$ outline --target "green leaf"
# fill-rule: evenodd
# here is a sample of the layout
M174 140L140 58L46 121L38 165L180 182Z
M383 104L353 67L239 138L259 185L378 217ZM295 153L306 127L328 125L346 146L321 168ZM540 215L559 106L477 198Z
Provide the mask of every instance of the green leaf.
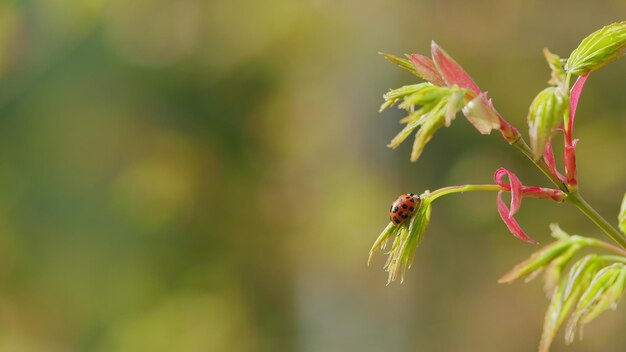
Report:
M432 208L430 201L423 201L418 209L418 214L414 217L412 219L409 226L409 234L408 239L402 249L400 255L402 259L402 265L408 269L412 265L417 248L423 239L423 236L429 224ZM401 277L401 283L404 279L404 268Z
M556 87L548 87L537 95L531 104L528 115L528 120L530 140L534 159L539 160L542 156L547 142L551 137L555 129L561 121L567 106L568 101L568 97L564 95L560 89Z
M616 263L599 270L587 288L581 296L572 315L569 320L566 329L566 342L569 343L573 342L576 330L581 321L586 322L591 321L586 317L590 313L594 314L591 318L603 311L610 305L616 302L623 292L623 282L619 281L624 272L624 264Z
M452 92L449 88L434 86L426 83L413 93L409 95L404 96L404 102L398 106L401 108L409 111L414 110L415 106L421 105L425 105L438 102L442 99L447 98Z
M455 119L456 115L463 107L464 103L464 99L466 92L463 88L456 90L450 95L448 104L446 109L445 118L445 126L448 127L450 126L452 121Z
M546 47L543 52L545 58L549 65L551 69L551 78L548 83L554 86L565 88L566 82L566 74L561 60L559 56L550 52Z
M378 53L384 56L383 57L392 63L393 63L406 70L418 76L419 76L417 73L410 60L404 58L400 58L390 54L382 52Z
M387 100L392 99L399 99L415 93L427 87L432 86L427 83L418 83L420 84L407 85L396 89L392 89L387 93L382 96Z
M601 313L609 308L614 309L617 303L623 294L626 283L626 270L622 264L621 270L612 285L598 298L596 303L584 316L581 321L583 324L587 324L597 317Z
M544 318L544 322L542 334L540 341L539 352L548 352L551 345L558 330L574 306L582 290L580 287L576 287L576 291L565 300L564 297L565 288L567 281L563 280L557 287L552 295L552 297Z
M401 225L397 225L390 221L386 228L383 230L374 243L371 249L370 249L368 261L368 267L374 253L380 249L384 249L387 241L397 233Z
M598 270L599 264L597 255L588 255L575 263L570 270L569 275L560 282L552 295L551 300L544 318L544 324L539 348L539 352L548 352L551 345L558 330L573 309L581 295L586 289L593 276Z
M553 260L565 252L570 248L571 244L569 241L560 240L552 243L531 254L529 258L518 264L511 270L498 280L499 283L509 283L523 277L534 277L533 273L541 270Z
M574 243L563 253L557 257L549 263L545 270L544 277L544 290L549 297L553 294L554 290L558 283L561 278L562 271L569 263L573 257L584 246L578 243Z
M406 123L406 125L390 142L387 146L393 149L397 148L416 128L424 124L431 116L430 112L437 107L438 103L432 103L422 107L422 108L409 114L408 116L399 121L402 123Z
M413 146L410 160L413 162L419 159L423 151L425 146L439 129L445 125L445 108L447 104L447 100L441 100L437 106L430 112L428 117L416 134Z
M622 51L626 46L626 21L606 26L590 35L582 41L578 47L572 52L565 66L565 70L569 73L578 75L582 75L591 72L620 57Z
M626 194L624 194L624 199L622 199L622 206L620 207L619 214L617 217L617 221L619 225L619 229L625 234L626 234Z
M588 283L598 270L600 265L600 261L598 255L594 254L590 254L577 261L570 269L567 279L567 284L563 295L563 299L568 299L570 295L572 295L576 288L584 286Z
M390 142L387 146L393 149L397 148L413 131L423 123L424 118L418 118L413 121L408 123ZM410 114L407 118L414 116L416 114ZM421 117L426 116L425 114Z
M384 267L388 274L388 280L387 284L395 280L401 268L402 268L401 263L400 253L403 245L407 241L409 232L408 229L408 225L406 222L400 225L400 229L395 236L390 249L388 253L388 257Z
M379 112L381 112L387 108L394 105L395 103L408 96L416 93L431 85L427 83L419 83L421 84L407 85L396 89L392 89L388 92L383 95L385 102L381 106Z

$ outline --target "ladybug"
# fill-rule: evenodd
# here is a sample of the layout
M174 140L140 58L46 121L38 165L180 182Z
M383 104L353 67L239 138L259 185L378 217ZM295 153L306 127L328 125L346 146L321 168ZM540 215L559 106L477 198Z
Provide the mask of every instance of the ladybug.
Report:
M412 193L400 195L393 203L390 208L390 218L392 222L396 225L403 223L408 217L412 215L416 208L419 207L421 200L419 196Z

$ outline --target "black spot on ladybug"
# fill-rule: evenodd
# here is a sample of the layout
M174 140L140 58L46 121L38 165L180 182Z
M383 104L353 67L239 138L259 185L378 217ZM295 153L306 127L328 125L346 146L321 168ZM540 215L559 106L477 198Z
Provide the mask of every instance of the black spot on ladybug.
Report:
M405 204L403 204L402 207L403 209L407 209L409 207Z
M408 214L404 213L403 214L402 212L401 217L405 219L408 217Z
M413 212L415 209L414 207L409 207L409 211Z
M407 199L408 199L412 198L409 196L404 197Z
M410 193L409 194L410 196L414 196L416 194Z
M415 203L415 199L413 198L411 198L410 201L411 203Z
M393 222L397 224L400 223L400 219L398 219L398 218L394 216L393 218Z
M399 210L397 206L394 206L392 210L393 213L399 212L397 211Z

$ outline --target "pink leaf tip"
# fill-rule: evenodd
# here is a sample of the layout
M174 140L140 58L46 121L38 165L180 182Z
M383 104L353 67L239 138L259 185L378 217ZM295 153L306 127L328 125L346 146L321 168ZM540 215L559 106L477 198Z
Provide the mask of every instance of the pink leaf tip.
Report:
M590 73L586 73L578 78L572 87L570 93L570 114L568 130L567 131L569 140L571 140L573 134L574 122L576 112L578 103L583 89L587 79Z
M432 41L431 50L432 58L440 74L447 85L450 86L457 85L462 88L471 89L475 94L480 94L480 89L467 72L434 41Z
M444 80L438 71L433 61L429 57L417 54L411 54L410 58L413 65L416 71L422 78L431 83L438 86L447 86Z

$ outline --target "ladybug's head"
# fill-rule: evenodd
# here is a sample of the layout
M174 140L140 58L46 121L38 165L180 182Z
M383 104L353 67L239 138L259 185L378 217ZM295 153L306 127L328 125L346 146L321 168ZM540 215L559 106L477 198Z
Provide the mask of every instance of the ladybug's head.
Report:
M412 193L407 194L412 197L418 205L420 204L421 200L420 196Z

